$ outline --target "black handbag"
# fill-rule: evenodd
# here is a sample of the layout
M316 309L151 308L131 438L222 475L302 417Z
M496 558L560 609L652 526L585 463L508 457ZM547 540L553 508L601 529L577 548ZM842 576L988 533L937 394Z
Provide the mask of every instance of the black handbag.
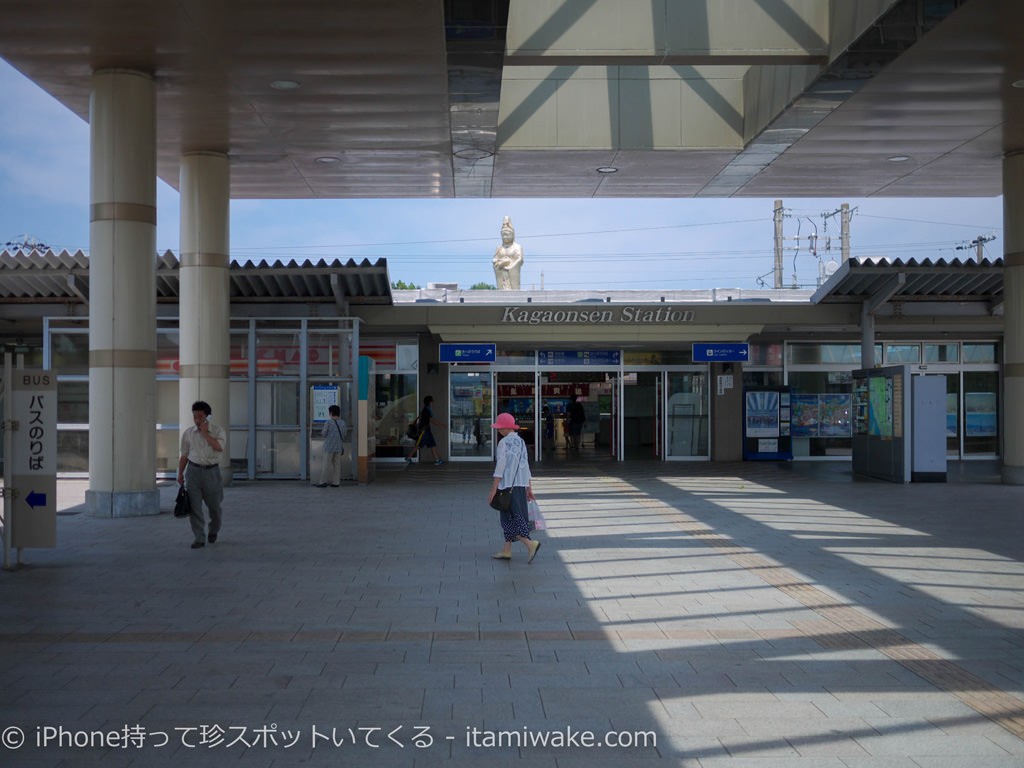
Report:
M512 499L512 487L502 489L498 489L494 495L490 502L490 506L494 509L500 512L505 512L510 511Z
M518 477L519 459L521 458L517 455L516 459L517 463L516 473L513 478L513 485L503 489L498 489L495 493L490 502L490 506L494 509L500 512L506 512L510 511L512 502L512 491L515 481Z
M191 513L191 508L190 497L185 489L184 485L180 485L175 502L173 514L178 518L189 517Z

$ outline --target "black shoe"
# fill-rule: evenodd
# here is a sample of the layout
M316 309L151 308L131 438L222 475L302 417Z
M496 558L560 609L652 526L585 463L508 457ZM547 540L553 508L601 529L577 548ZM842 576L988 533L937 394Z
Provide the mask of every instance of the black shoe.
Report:
M340 487L340 484L331 484L331 487L336 487L334 488Z
M204 542L198 541L194 541L191 545L191 549L196 549L201 548L205 546Z
M327 487L327 484L325 483L319 483L314 485L314 487L321 488Z
M207 539L208 543L212 544L216 542L217 540L218 534L216 533L209 533Z

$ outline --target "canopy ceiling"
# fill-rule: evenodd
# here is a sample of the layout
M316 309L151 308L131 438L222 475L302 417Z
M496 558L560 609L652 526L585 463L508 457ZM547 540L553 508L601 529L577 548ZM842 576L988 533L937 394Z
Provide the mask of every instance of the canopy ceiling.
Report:
M0 55L85 120L88 116L91 72L115 66L152 72L157 85L159 175L177 189L179 160L184 151L223 151L231 157L231 196L237 198L507 197L512 196L616 197L985 196L1001 193L1001 155L1024 148L1024 87L1024 8L1024 3L999 0L483 0L469 4L434 0L220 0L0 0Z

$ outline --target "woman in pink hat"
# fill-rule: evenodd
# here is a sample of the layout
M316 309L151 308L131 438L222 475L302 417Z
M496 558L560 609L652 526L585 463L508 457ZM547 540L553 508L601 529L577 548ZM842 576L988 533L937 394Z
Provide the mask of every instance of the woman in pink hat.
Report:
M503 438L497 443L496 462L488 502L492 500L499 489L512 488L511 507L508 511L499 512L504 538L503 550L493 555L494 559L511 560L512 542L519 540L528 550L528 562L532 562L541 545L540 541L531 540L527 506L527 501L534 498L526 444L516 432L519 428L511 413L500 413L492 426Z

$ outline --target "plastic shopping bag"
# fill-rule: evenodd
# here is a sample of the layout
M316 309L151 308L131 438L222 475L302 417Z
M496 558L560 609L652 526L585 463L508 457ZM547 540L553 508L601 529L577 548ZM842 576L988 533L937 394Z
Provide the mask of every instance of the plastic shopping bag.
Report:
M532 530L546 530L546 522L541 512L539 505L536 500L528 500L528 519L530 520Z

